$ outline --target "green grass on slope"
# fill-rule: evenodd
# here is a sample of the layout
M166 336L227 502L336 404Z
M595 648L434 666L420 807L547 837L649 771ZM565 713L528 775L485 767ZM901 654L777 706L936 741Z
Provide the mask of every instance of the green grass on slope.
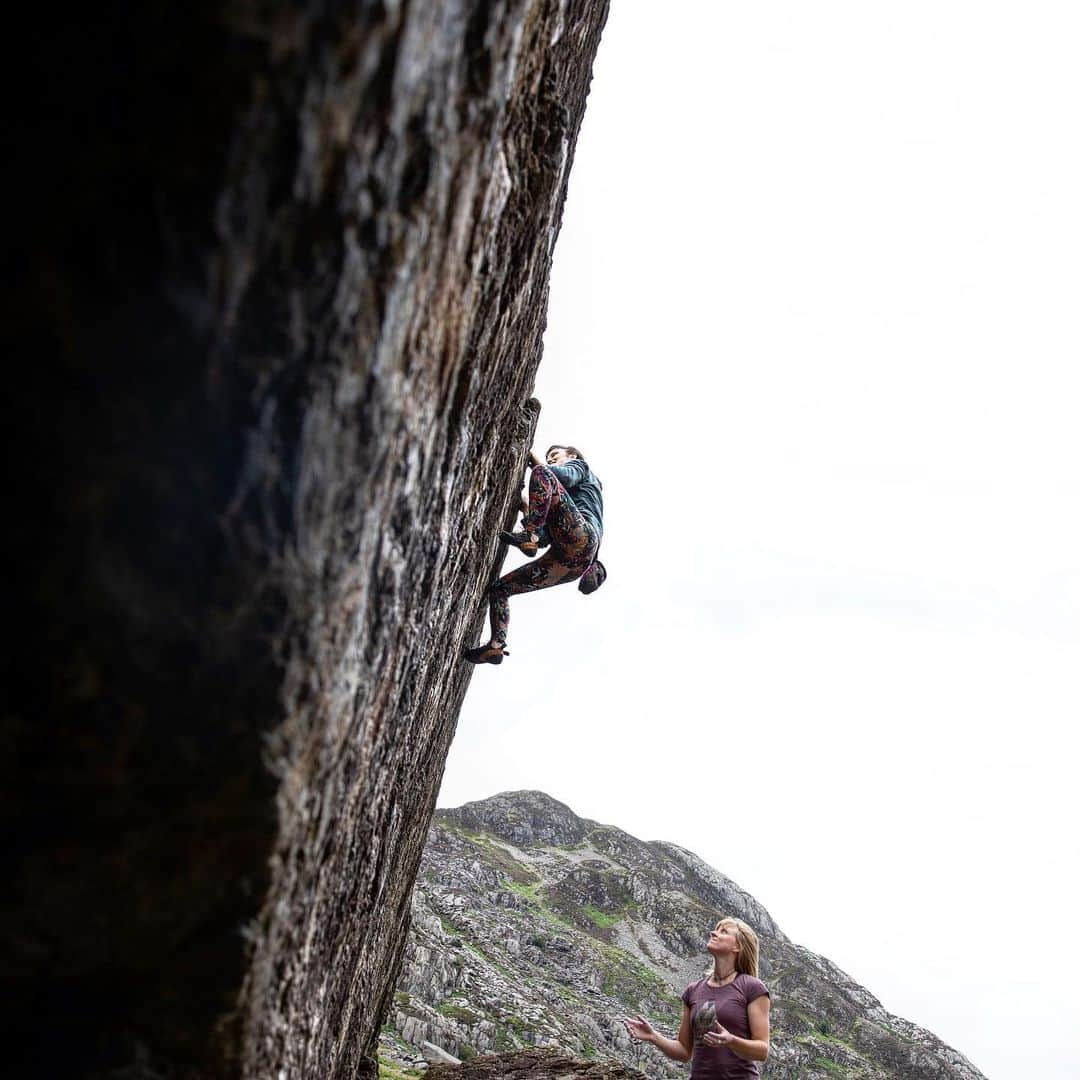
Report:
M380 1055L378 1059L378 1072L379 1080L411 1080L424 1076L423 1072L395 1063Z
M635 956L609 943L611 929L638 908L629 891L607 882L607 891L618 910L604 911L590 903L580 904L573 896L561 894L557 886L545 886L544 881L488 837L445 822L439 822L475 849L479 857L504 875L505 887L524 901L521 911L523 938L530 943L545 949L549 934L568 938L592 953L593 959L584 965L599 972L604 993L617 1001L622 1009L659 1016L672 1007L673 995L668 983ZM493 1039L495 1051L513 1050L532 1041L530 1026L516 1016L489 1015L495 1026ZM444 923L444 930L458 932L466 949L512 981L518 978L486 948L469 939L469 933ZM589 1011L594 1005L549 975L541 979L573 1010ZM444 1002L436 1008L443 1014L467 1023L478 1018L464 1002ZM598 1050L582 1036L584 1057L593 1057ZM538 918L550 928L547 933L535 927Z
M440 827L450 831L476 848L481 857L509 877L512 888L514 883L529 885L540 881L536 874L513 856L500 844L494 841L487 834L473 832L453 822L444 819L438 823Z
M590 905L585 905L582 909L586 916L600 929L608 929L613 926L621 920L621 916L608 914Z
M819 1068L823 1069L832 1076L843 1077L847 1075L844 1067L837 1063L828 1059L819 1057L814 1060L814 1064Z
M542 907L542 902L538 895L539 882L535 881L530 883L521 882L514 880L508 882L508 888L517 895L532 902Z
M450 1001L444 1001L435 1009L440 1014L470 1026L477 1024L484 1017L480 1014L458 1003Z
M634 956L605 942L593 938L591 943L597 954L596 965L602 973L602 988L605 993L636 1009L648 1008L650 1003L665 1002L672 994L665 981ZM541 885L510 883L509 888L518 895L536 905L535 912L555 929L581 935L582 929L567 921L566 912L557 912L547 906ZM582 910L586 919L599 929L608 929L620 920L621 916L607 914L592 906L585 906Z

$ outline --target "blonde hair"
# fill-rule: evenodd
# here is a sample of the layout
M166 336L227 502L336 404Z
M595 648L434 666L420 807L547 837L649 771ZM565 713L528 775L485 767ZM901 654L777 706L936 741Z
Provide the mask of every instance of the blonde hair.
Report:
M735 958L737 972L750 975L756 978L759 974L759 944L757 934L749 925L740 919L732 917L725 917L720 919L716 925L716 930L723 926L727 926L734 929L739 948Z

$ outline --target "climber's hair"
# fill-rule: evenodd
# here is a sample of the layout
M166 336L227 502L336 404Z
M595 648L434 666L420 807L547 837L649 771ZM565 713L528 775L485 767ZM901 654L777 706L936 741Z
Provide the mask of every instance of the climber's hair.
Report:
M583 461L584 457L580 451L575 447L563 444L554 444L549 447L545 453L545 458L554 449L561 449Z
M732 917L723 917L716 925L717 930L722 926L733 928L739 945L739 951L736 955L736 970L741 973L750 975L756 978L759 974L759 944L757 934L749 925L740 919Z

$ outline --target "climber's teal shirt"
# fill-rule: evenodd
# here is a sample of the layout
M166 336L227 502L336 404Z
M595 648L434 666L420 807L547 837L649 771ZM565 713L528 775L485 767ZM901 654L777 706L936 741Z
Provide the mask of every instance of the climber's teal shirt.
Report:
M603 507L602 486L585 461L578 458L571 458L562 465L547 467L563 486L577 507L591 524L595 525L598 535L602 535L603 527Z

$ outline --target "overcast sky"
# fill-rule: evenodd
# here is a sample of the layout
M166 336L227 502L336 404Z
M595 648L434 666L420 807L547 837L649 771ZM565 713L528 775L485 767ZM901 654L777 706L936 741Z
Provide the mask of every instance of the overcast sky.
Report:
M555 260L546 347L535 392L543 404L536 445L579 444L605 485L607 585L588 599L569 587L512 600L509 660L475 672L438 802L446 807L511 789L543 789L583 816L688 847L757 896L791 938L831 958L896 1012L932 1029L995 1080L1080 1076L1080 947L1077 943L1080 673L1080 425L1080 149L1080 6L1063 2L673 2L614 1L595 71Z

